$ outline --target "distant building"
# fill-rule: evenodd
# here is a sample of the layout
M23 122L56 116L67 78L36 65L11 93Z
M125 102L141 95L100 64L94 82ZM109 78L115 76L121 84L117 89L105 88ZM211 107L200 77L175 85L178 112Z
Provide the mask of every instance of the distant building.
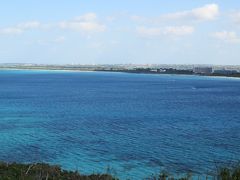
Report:
M157 69L152 69L149 71L154 72L158 72Z
M194 67L193 72L196 74L212 74L213 70L213 68L211 67Z
M161 73L166 72L166 69L163 69L161 68L156 70L158 71L156 72Z

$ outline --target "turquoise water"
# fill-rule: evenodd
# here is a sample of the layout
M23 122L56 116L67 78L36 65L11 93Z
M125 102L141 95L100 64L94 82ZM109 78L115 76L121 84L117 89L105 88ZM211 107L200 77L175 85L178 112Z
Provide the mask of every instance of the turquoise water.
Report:
M6 161L29 162L47 162L53 164L59 164L65 169L78 170L82 173L105 172L109 166L112 173L123 179L129 178L134 179L141 179L164 169L174 173L192 171L197 174L208 173L215 170L215 164L227 164L240 160L240 80L229 78L216 78L193 76L159 75L150 75L121 73L38 71L0 71L0 160Z

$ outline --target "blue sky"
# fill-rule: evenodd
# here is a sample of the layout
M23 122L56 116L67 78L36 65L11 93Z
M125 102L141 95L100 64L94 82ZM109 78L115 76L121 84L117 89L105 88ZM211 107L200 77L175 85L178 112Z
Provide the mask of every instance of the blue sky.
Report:
M0 63L40 63L63 64L104 64L108 63L115 64L123 63L146 64L231 64L240 65L240 2L237 0L226 1L222 0L211 1L207 0L171 0L167 1L163 0L123 0L119 1L101 0L73 0L69 1L59 0L43 0L39 1L27 0L11 0L0 3Z

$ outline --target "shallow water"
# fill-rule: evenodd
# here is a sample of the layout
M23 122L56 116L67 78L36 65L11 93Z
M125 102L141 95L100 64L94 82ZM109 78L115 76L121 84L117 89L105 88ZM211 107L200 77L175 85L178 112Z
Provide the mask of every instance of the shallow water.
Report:
M65 169L78 170L83 173L106 172L109 166L111 172L121 178L140 179L165 169L171 172L183 172L192 171L196 173L208 173L215 170L215 165L240 160L240 83L239 79L201 77L197 76L155 75L132 74L122 73L38 71L0 71L0 160L6 161L29 162L48 162L54 164L59 164Z

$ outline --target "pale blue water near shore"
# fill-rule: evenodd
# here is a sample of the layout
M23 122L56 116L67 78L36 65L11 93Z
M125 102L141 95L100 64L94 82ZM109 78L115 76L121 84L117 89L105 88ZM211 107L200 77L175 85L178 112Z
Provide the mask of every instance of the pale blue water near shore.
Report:
M29 162L48 162L54 164L60 164L63 168L77 170L83 173L106 172L107 166L111 167L118 177L123 178L139 179L158 172L161 168L173 172L185 172L190 170L196 173L208 173L210 169L215 170L216 163L228 163L240 159L240 80L229 78L216 78L192 76L160 75L126 74L122 73L78 72L21 71L20 71L0 71L0 160L6 161Z

